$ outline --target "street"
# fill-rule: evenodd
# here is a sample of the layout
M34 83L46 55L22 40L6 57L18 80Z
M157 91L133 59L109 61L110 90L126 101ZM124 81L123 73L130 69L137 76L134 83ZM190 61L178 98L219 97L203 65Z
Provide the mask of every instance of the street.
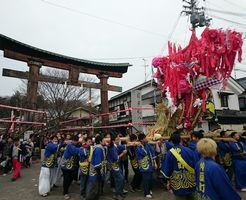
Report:
M0 200L19 200L23 199L32 200L39 200L43 199L50 200L63 200L62 189L62 183L59 184L58 187L53 189L47 197L41 197L38 193L38 179L40 167L40 163L36 163L31 166L31 168L25 169L27 168L22 169L21 178L14 182L11 181L11 174L4 176L0 175ZM173 195L169 192L168 192L161 188L161 184L156 181L154 186L153 195L153 200L173 199ZM70 192L71 200L80 200L79 189L79 185L74 182L70 188ZM139 192L133 193L129 191L126 200L138 200L145 199L143 196L143 192ZM105 187L105 194L99 199L106 200L112 199L112 193L109 189L108 183ZM246 193L241 193L246 200Z

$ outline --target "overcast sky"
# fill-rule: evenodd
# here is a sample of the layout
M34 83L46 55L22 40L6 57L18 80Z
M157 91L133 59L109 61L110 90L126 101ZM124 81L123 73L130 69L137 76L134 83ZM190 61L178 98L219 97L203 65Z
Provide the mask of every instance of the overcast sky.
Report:
M151 77L151 61L153 57L165 53L165 45L169 39L182 45L187 44L190 34L190 25L186 16L178 17L182 9L183 4L182 0L126 0L122 1L116 0L28 0L0 0L0 33L24 43L31 45L38 48L73 57L104 62L128 62L133 65L121 79L110 78L108 83L122 86L124 91L144 82L145 77L148 81ZM239 16L223 14L219 12L208 12L209 15L214 15L211 28L232 28L242 32L246 32L246 0L207 0L203 5L209 8L238 13ZM7 68L25 71L29 70L26 63L14 61L3 57L3 52L0 50L0 96L11 95L21 82L17 79L2 76L2 67ZM236 65L236 68L244 70L233 73L233 78L246 77L246 60L244 64ZM110 91L110 96L117 94ZM146 77L144 64L146 64ZM242 58L246 58L245 53Z

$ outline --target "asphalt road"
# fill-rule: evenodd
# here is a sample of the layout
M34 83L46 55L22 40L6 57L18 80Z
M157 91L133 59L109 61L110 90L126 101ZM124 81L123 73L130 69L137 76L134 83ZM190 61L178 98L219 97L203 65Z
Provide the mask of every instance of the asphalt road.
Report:
M14 182L11 181L11 175L4 176L0 175L0 200L45 200L63 200L64 198L62 194L62 187L60 182L57 188L54 188L47 197L41 197L38 193L38 180L40 167L40 163L32 164L32 167L27 169L22 169L21 178ZM156 180L153 191L153 200L169 200L173 199L173 195L169 192L164 190L162 184ZM69 193L70 191L71 200L80 200L79 189L79 185L74 182L71 187ZM137 192L135 193L129 192L125 200L138 200L145 199L143 196L143 192ZM101 199L104 200L108 200L112 199L112 193L107 184L105 188L104 194ZM244 198L246 200L246 192L241 194Z

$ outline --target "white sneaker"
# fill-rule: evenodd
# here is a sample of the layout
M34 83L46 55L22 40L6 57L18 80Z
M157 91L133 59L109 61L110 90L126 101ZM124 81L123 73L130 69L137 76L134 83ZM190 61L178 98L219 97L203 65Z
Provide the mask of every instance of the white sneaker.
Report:
M115 188L113 188L110 190L114 193L116 193L116 192Z
M8 174L4 173L3 176L6 176Z
M246 192L246 188L242 188L241 191L242 192Z
M70 199L70 197L67 193L66 195L65 193L64 198L66 200Z
M152 198L152 195L148 194L149 195L145 195L146 198Z
M129 192L127 190L123 189L123 194L127 194Z

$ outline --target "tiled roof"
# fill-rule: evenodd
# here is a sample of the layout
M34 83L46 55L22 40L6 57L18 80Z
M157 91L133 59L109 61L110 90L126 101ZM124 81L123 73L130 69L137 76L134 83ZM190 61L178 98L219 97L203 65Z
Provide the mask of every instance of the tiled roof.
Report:
M79 67L80 66L107 71L123 73L127 72L128 66L132 66L128 63L109 63L99 62L81 59L67 56L48 51L31 46L18 41L1 34L0 35L0 50L5 50L3 49L11 50L15 52L25 54L29 56L37 57L41 59L44 59L52 61L61 62L65 64L71 64Z
M246 91L246 77L242 78L236 80Z

